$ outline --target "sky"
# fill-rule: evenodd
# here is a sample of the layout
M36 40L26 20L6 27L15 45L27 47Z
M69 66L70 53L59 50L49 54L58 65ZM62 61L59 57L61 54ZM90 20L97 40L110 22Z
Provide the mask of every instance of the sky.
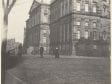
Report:
M24 28L26 27L26 23L25 23L29 16L29 14L28 14L33 1L34 0L17 0L16 4L15 5L12 9L9 15L9 19L8 30L8 39L13 39L14 37L16 41L19 42L23 43L24 35ZM51 1L49 0L43 0L43 2L48 3ZM36 1L40 1L42 0L38 0Z

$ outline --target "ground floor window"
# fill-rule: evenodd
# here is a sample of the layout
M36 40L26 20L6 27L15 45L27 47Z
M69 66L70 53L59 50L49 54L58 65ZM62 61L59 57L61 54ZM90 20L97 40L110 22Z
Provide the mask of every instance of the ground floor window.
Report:
M78 29L76 37L78 39L80 39L81 35L81 33Z
M96 40L97 38L97 32L95 31L93 31L93 40Z
M84 35L85 39L88 39L89 35L89 32L87 31L85 31Z
M103 31L102 36L103 40L106 40L106 31Z

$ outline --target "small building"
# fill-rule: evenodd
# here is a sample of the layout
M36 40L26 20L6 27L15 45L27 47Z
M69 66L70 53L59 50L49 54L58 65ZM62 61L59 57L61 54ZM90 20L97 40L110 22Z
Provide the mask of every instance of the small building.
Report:
M22 45L21 43L15 41L15 39L9 39L8 38L7 43L6 51L11 53L11 54L16 56L18 54L19 50L19 46ZM21 47L22 47L23 46L21 46ZM22 50L21 49L21 51L22 51Z

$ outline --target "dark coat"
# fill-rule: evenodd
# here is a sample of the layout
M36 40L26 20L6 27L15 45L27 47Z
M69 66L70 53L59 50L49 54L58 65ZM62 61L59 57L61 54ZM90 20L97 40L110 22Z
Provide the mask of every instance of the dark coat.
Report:
M40 47L40 54L43 54L44 48L42 47Z
M55 58L59 58L59 49L55 49Z

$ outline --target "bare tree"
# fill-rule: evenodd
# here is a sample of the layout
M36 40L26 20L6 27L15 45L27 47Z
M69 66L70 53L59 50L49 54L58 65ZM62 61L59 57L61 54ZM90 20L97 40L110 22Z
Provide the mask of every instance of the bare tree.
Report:
M2 81L1 79L2 84L6 83L5 82L5 76L6 64L7 54L6 53L7 39L8 23L8 16L11 10L14 6L17 0L2 0L2 5L4 14L3 18L4 26L2 29L3 30L2 33L2 54L1 52L2 56L2 59L1 57L2 61Z

